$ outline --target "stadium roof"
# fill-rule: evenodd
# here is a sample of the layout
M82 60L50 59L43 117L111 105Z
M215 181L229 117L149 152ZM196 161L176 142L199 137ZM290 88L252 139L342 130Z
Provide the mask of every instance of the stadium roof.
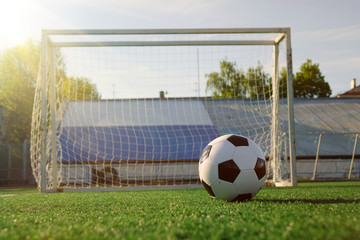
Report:
M332 98L326 99L313 99L309 100L299 99L295 99L295 116L296 146L297 156L304 155L316 156L317 145L320 134L323 134L320 150L320 155L351 155L354 147L355 133L360 133L360 99ZM360 146L358 143L358 151L360 150Z
M113 161L155 161L178 160L190 161L198 159L203 148L218 135L201 101L182 99L170 100L148 99L136 100L96 101L71 101L66 104L64 113L58 131L58 137L60 145L59 153L63 162L73 162L84 161L90 163L99 163Z
M294 104L295 113L296 133L301 134L338 133L360 132L360 99L350 99L328 98L323 99L295 99Z
M271 111L271 105L263 101L231 99L203 99L139 99L92 102L82 101L70 101L65 108L58 134L64 161L76 161L76 159L89 159L95 161L144 159L145 160L186 159L196 159L205 145L217 136L231 133L249 136L265 150L265 156L269 154L270 141ZM320 155L331 155L352 154L354 139L354 133L358 133L360 129L360 99L327 98L329 99L294 99L295 117L296 145L297 155L315 156L319 135L324 134ZM280 127L284 132L288 129L287 114L287 105L286 99L281 101L279 109L280 115Z
M354 139L355 133L359 133L360 129L360 99L323 98L325 99L294 99L295 124L296 140L296 149L297 155L316 155L318 139L320 134L325 134L322 139L321 151L320 154L329 155L351 154L353 150ZM266 132L270 132L270 121L269 114L271 111L270 106L264 104L264 102L257 102L232 99L220 100L213 101L206 101L205 106L211 119L220 135L224 134L235 133L246 135L254 138L254 142L266 144L262 148L267 149L271 139L263 139L267 137ZM279 108L280 116L280 128L284 131L288 129L287 114L287 105L286 100L282 100ZM262 110L258 113L255 113L250 109L256 107ZM263 135L259 135L262 131Z

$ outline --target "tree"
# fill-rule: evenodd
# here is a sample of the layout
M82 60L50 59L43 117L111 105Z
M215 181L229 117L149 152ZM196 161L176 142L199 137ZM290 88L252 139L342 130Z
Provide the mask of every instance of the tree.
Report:
M83 77L78 77L74 76L68 77L65 76L62 83L62 98L69 99L69 100L84 99L88 99L97 100L101 98L99 94L95 85L90 83L90 79Z
M252 67L248 68L246 76L246 80L248 84L247 91L248 89L248 97L251 98L269 98L271 94L272 89L271 88L271 79L268 74L264 72L263 67L259 62L256 67Z
M224 60L220 62L220 73L215 72L205 75L206 78L208 78L206 87L206 91L211 91L213 97L220 98L238 98L242 97L246 94L245 87L246 83L244 71L235 69L237 63L233 62L229 62Z
M240 69L236 69L236 63L225 60L220 62L220 73L215 72L205 75L208 79L207 82L206 91L211 91L212 97L223 98L269 98L272 94L272 78L269 77L269 74L265 73L261 64L260 63L255 67L249 67L246 73ZM296 73L295 78L293 75L293 81L294 97L303 98L330 97L331 91L329 84L326 81L319 68L319 64L313 64L312 61L308 59L305 63L301 65L300 72ZM279 82L279 98L287 98L287 70L284 66L280 71Z
M279 97L282 98L287 98L287 71L286 67L282 67L280 71L279 82ZM294 80L294 77L293 78Z
M322 74L319 68L319 64L313 64L311 60L307 59L307 61L300 66L300 72L297 72L295 77L293 86L294 90L294 97L304 98L325 97L330 97L332 92L329 85L325 80L325 78Z
M31 121L36 81L39 67L41 48L39 43L28 40L23 45L17 46L7 50L0 56L0 103L5 109L5 114L4 118L5 124L5 137L4 141L8 143L21 142L30 137ZM64 81L62 92L62 96L71 96L71 99L78 99L84 97L90 99L99 99L100 95L97 91L96 86L90 83L89 79L78 77L67 77L65 73L65 67L61 55L58 51L56 54L57 72L58 73L56 81ZM67 95L69 90L72 94ZM75 90L73 86L78 86Z
M220 63L220 72L214 72L204 75L207 79L206 91L211 91L212 96L218 98L265 98L270 97L265 94L268 93L270 88L269 83L269 76L264 72L263 68L259 62L258 66L249 68L246 73L241 69L236 69L236 62L230 62L226 60L222 60Z
M31 117L35 88L38 65L40 58L40 47L29 40L24 45L15 47L11 49L6 50L0 58L0 103L5 109L5 114L4 118L5 124L5 142L22 142L29 137L31 124Z

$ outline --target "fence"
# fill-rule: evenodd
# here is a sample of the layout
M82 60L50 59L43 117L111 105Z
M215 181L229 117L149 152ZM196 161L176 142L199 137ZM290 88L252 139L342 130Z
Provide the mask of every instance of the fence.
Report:
M0 144L0 186L13 185L34 185L35 181L33 177L30 161L29 149L30 145L28 140L25 140L24 143Z
M330 133L308 134L297 134L297 155L297 176L299 180L360 180L360 154L360 144L358 144L359 133L354 133L348 132L346 133Z

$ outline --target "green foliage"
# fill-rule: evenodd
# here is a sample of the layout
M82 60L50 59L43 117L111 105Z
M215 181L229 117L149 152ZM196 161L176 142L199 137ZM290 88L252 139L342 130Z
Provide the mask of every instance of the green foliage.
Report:
M249 68L246 73L241 69L236 69L236 62L230 62L226 60L220 61L220 72L214 72L205 75L207 79L206 91L210 91L213 97L218 98L266 98L270 96L265 93L269 93L270 86L269 85L269 80L268 74L264 73L263 67L259 64L255 67Z
M249 98L270 98L271 84L270 85L271 80L268 74L264 72L263 67L259 62L256 67L252 67L248 68L246 76L247 81L248 85L247 89L249 94L248 95Z
M97 192L41 194L34 190L10 190L0 189L0 239L292 239L358 239L360 232L360 210L359 206L360 192L360 182L336 182L332 183L300 183L298 188L263 188L252 201L241 203L231 203L214 199L203 189L153 190L145 191Z
M65 77L63 80L62 85L62 92L63 98L65 98L69 100L73 100L80 99L88 100L92 99L93 100L97 100L101 98L100 95L97 90L95 85L90 83L89 79L82 77L78 77L73 76L69 77Z
M5 142L22 142L29 137L30 133L32 109L38 68L38 64L40 59L40 46L29 40L24 45L15 47L7 50L0 56L0 103L5 109L5 115L4 119L5 123Z
M295 78L293 86L294 88L294 97L305 98L331 97L330 96L332 92L329 85L325 80L325 78L322 74L319 68L319 64L313 63L309 59L304 63L300 66L300 72L297 72Z
M0 57L0 103L5 109L5 115L4 119L5 125L5 142L10 143L22 142L30 137L31 121L36 81L38 76L41 50L40 43L29 40L22 45L14 47L5 51ZM65 71L65 66L61 55L58 50L56 53L56 73L57 71L56 82L63 81L62 89L58 89L58 94L71 99L99 99L100 97L95 85L91 84L89 79L75 76L67 77Z
M215 72L205 75L208 79L207 82L206 91L211 91L213 96L217 98L234 98L238 97L238 98L242 97L246 95L245 87L246 85L246 81L244 71L235 69L236 63L229 62L225 60L220 62L220 73Z
M279 97L282 98L287 98L287 71L286 67L282 67L280 71L279 82Z
M206 90L211 92L212 96L216 98L269 98L272 93L272 88L271 79L268 73L265 73L260 63L255 67L250 67L246 73L240 69L236 69L236 63L224 60L220 62L220 73L214 72L206 75L207 79L207 85ZM330 97L331 91L329 84L325 81L325 77L320 73L319 64L314 64L309 59L301 66L300 70L293 79L294 97L305 98ZM280 98L287 98L287 71L285 67L280 70L279 83L279 94Z

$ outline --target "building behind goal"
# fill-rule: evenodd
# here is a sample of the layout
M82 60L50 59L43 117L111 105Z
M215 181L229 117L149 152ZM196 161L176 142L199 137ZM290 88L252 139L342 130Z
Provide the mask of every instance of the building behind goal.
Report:
M31 136L31 162L34 176L41 192L130 189L142 187L190 187L198 184L198 158L203 148L214 138L225 133L240 134L251 138L262 148L268 158L269 175L277 186L296 186L291 46L290 28L258 28L254 29L181 29L105 30L44 30L42 37L41 69L36 87ZM210 75L214 76L231 91L237 90L237 94L227 94L236 97L214 98L206 85ZM222 62L229 62L242 77L231 77L232 72L220 67ZM287 80L280 82L280 69L286 72ZM160 99L158 92L164 90ZM284 106L279 113L280 103Z

